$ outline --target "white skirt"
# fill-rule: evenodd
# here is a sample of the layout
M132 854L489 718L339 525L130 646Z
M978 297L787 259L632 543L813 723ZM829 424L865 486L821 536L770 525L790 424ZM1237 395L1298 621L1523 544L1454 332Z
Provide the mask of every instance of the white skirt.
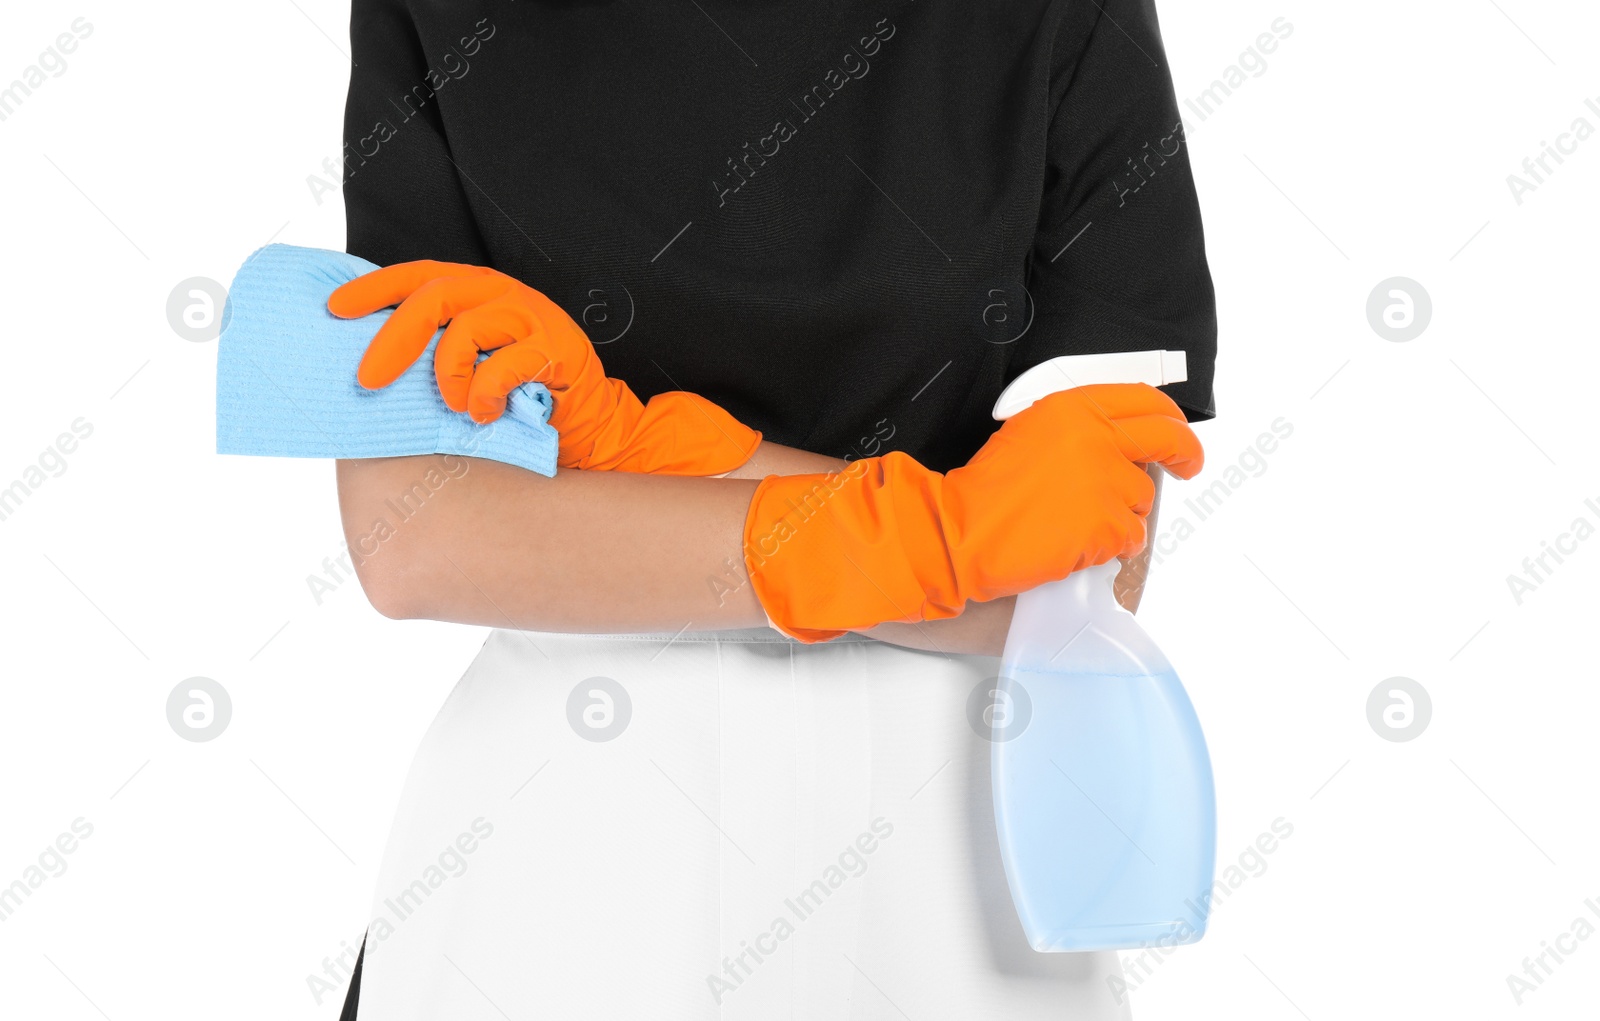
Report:
M1013 910L996 843L982 709L998 660L914 652L852 635L811 647L759 630L678 635L579 636L495 630L436 718L418 751L402 796L376 890L360 993L361 1021L520 1018L867 1021L965 1017L1099 1021L1130 1016L1115 954L1039 954L1027 946Z

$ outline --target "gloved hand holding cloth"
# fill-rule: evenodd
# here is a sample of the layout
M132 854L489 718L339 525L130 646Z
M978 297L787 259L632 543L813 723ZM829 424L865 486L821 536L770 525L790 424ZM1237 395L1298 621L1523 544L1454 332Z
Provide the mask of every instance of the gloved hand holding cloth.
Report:
M448 323L435 350L434 369L444 403L480 423L493 422L504 411L507 395L523 383L538 382L549 389L554 402L549 424L559 432L558 466L568 468L695 476L721 475L747 462L762 438L710 400L681 391L663 393L642 404L624 382L606 377L595 349L580 326L544 294L504 274L482 267L420 260L383 267L340 286L328 299L328 311L341 318L356 318L398 304L398 308L376 333L360 364L357 379L370 390L390 385L415 362L439 328Z

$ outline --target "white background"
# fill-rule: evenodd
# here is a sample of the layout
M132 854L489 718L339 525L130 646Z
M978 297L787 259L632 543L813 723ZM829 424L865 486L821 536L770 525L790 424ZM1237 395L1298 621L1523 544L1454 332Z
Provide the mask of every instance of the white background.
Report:
M1200 428L1211 462L1200 482L1169 487L1165 532L1185 515L1195 527L1157 567L1142 617L1181 669L1207 730L1220 798L1219 869L1231 863L1280 817L1294 829L1217 911L1205 941L1160 959L1133 994L1137 1018L1573 1018L1600 999L1600 936L1584 942L1517 1006L1505 979L1600 902L1595 644L1600 538L1586 541L1518 604L1506 580L1581 517L1600 526L1594 415L1600 136L1585 141L1518 204L1505 179L1580 116L1600 130L1599 8L1550 0L1324 3L1163 4L1163 29L1179 100L1196 97L1281 16L1294 32L1204 121L1186 111L1220 307L1219 419ZM5 679L0 714L0 886L12 882L79 816L94 831L0 928L0 1015L18 1018L335 1018L341 993L315 1001L305 978L359 936L393 807L416 740L483 638L481 629L381 619L351 582L315 602L306 583L341 546L330 463L217 457L212 453L215 344L184 341L167 325L167 295L186 277L228 279L247 253L269 240L341 249L344 217L336 190L316 200L307 179L338 153L347 70L347 7L336 0L163 5L9 4L0 36L0 83L20 73L80 15L94 32L0 126L7 343L0 487L11 484L79 417L94 431L0 526ZM182 741L166 721L168 692L195 675L215 678L232 695L233 722L214 742ZM1412 741L1385 741L1367 721L1368 693L1394 675L1416 679L1432 697L1432 722ZM1432 321L1417 339L1392 343L1368 325L1368 293L1394 275L1417 280L1432 298ZM1294 431L1204 522L1182 506L1281 417Z

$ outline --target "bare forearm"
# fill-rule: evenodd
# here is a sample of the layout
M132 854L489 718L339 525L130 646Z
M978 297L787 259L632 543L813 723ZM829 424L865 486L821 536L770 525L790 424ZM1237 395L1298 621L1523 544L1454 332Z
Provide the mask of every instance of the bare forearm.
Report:
M385 615L537 630L598 633L640 630L721 629L762 625L766 618L744 578L740 554L744 516L756 484L749 480L684 478L605 472L563 471L548 479L491 460L432 456L338 462L340 501L347 539L369 599Z
M337 473L345 534L370 601L386 615L505 627L586 633L728 629L763 625L767 620L748 582L742 559L743 523L757 480L770 474L821 473L843 467L844 461L764 442L748 463L722 479L682 478L614 472L563 471L549 479L492 461L441 455L338 462Z

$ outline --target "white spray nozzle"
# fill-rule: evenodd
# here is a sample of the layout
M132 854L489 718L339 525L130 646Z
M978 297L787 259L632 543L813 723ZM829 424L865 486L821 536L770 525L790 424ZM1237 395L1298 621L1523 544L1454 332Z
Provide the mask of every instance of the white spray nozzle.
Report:
M1186 353L1182 351L1149 350L1142 351L1066 356L1051 359L1023 373L1006 388L997 401L993 413L995 420L1005 420L1047 395L1084 385L1112 383L1143 383L1154 386L1186 381Z

